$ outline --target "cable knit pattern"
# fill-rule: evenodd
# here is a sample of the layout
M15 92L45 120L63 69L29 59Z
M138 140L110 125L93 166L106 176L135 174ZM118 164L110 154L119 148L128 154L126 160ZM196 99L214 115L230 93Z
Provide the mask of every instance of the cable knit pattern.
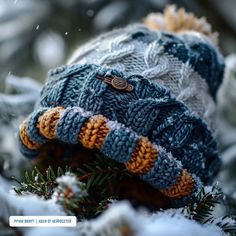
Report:
M20 144L22 153L27 156L32 157L38 154L45 140L55 139L72 144L80 143L85 147L90 149L97 148L107 157L124 164L129 171L138 174L139 178L147 182L155 188L159 189L166 195L174 199L179 199L178 203L183 204L190 200L201 184L200 178L204 183L210 180L219 168L219 161L216 143L210 131L204 122L187 108L184 104L176 100L166 88L152 82L139 75L127 75L120 71L89 64L87 65L68 65L51 72L51 77L43 89L40 103L41 108L29 116L27 122L24 122L20 131ZM133 91L120 91L111 85L98 78L103 78L107 76L121 78L133 87ZM57 100L59 104L54 102L55 96L54 89L63 97ZM75 83L74 89L68 90L65 85L71 86ZM64 99L65 96L71 99Z
M108 67L112 69L122 70L131 75L135 73L156 82L169 89L174 96L180 101L187 105L195 114L204 120L214 132L215 127L215 103L214 101L217 90L222 81L224 68L224 61L222 56L212 42L206 37L196 32L182 32L177 34L152 30L142 24L138 24L115 30L102 35L91 41L78 49L68 63L97 64ZM96 50L91 49L96 45ZM120 45L115 47L110 45Z
M78 50L68 64L50 71L49 78L42 90L40 100L36 109L21 126L19 134L20 151L29 158L37 157L48 145L54 145L50 141L55 139L65 143L74 144L79 143L87 149L97 149L106 157L123 164L126 169L171 199L175 206L182 206L190 201L204 184L210 183L218 171L221 163L217 151L217 145L214 135L215 96L223 77L224 65L223 57L215 46L207 37L196 32L184 32L174 33L157 31L140 24L136 24L104 34L89 42Z

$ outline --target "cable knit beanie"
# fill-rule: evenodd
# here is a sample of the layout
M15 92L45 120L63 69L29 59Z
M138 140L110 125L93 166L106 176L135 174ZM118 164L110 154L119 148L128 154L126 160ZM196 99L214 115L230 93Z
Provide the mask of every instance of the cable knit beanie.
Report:
M210 182L219 169L220 165L214 133L214 116L216 92L222 80L224 68L224 61L215 44L216 35L210 31L210 27L204 19L198 19L181 9L177 11L174 7L170 7L162 14L153 14L147 17L144 24L133 25L106 33L79 48L68 64L50 71L48 80L42 90L40 100L37 108L22 124L19 132L20 148L23 154L29 158L33 158L39 155L44 145L55 139L64 143L75 144L79 143L89 149L97 149L105 156L122 164L131 172L150 185L181 205L186 204L197 192L202 185Z

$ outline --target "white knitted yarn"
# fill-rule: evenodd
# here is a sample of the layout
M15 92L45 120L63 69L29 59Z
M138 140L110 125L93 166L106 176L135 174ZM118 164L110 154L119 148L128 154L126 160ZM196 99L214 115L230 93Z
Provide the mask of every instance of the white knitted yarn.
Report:
M208 91L208 86L205 80L196 72L192 68L188 62L184 63L177 58L165 52L163 46L159 44L157 40L161 36L160 32L151 30L141 24L137 24L125 28L112 31L102 35L79 48L76 51L68 63L82 63L80 64L89 63L97 64L108 67L121 70L129 74L139 74L168 88L176 98L188 106L194 113L202 118L208 125L214 132L215 124L215 104L212 97ZM156 39L149 44L133 39L132 35L139 32L145 32L155 39ZM200 40L209 42L205 37L194 33L192 37L201 37Z

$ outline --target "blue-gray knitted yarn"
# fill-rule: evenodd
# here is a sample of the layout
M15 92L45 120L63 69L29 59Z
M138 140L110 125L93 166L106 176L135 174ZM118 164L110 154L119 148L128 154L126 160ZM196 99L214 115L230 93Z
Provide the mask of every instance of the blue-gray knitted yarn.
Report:
M69 107L79 107L94 114L103 114L107 119L119 122L137 134L148 137L150 141L163 148L168 152L171 152L174 158L178 159L189 172L197 175L205 183L211 180L219 169L220 165L220 161L217 152L217 144L205 122L197 116L183 103L177 100L168 89L139 75L127 73L119 70L102 67L98 65L88 64L81 65L77 64L73 64L55 69L50 72L50 78L45 85L41 93L41 98L39 103L39 107L53 107L58 106ZM74 119L70 118L70 109L64 111L57 128L57 135L60 139L70 143L76 143L76 136L79 132L80 126L83 122L83 117L79 116L76 122L77 126L62 121L68 119L75 120L77 114L73 111ZM128 160L131 154L126 147L117 147L111 150L111 146L114 147L116 134L115 131L110 133L101 149L104 154L107 149L110 158L123 163ZM133 91L127 92L118 90L103 81L96 78L97 75L106 77L108 75L119 76L134 86ZM158 163L147 173L149 180L151 175L156 179L156 173L161 176L161 170L157 170L162 164ZM137 140L137 136L129 137L127 144L132 152ZM173 170L169 177L165 172L166 178L165 185L169 185L170 182L175 180L171 176L178 176L178 167L175 174ZM38 143L38 136L34 134L30 138ZM157 162L163 162L160 156ZM145 179L146 174L140 177ZM164 186L155 186L158 187L166 187Z

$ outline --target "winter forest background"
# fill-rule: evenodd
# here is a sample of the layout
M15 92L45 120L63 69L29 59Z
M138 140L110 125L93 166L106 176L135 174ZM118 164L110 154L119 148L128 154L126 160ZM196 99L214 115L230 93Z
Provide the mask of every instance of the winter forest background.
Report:
M236 77L236 1L232 0L172 0L40 0L0 0L0 167L0 236L21 235L33 236L42 235L118 235L125 236L132 235L136 236L157 235L163 236L208 235L236 235L236 227L234 219L236 219ZM7 218L11 215L72 215L77 205L86 195L85 187L77 180L76 175L68 170L50 168L43 172L39 171L30 161L22 157L18 150L16 134L20 123L33 109L36 100L47 75L48 70L65 63L76 48L80 45L98 34L129 23L140 21L150 12L162 11L165 6L172 3L184 7L198 16L205 16L212 25L213 29L219 32L220 48L226 59L226 68L224 84L218 94L218 111L217 115L218 129L217 134L223 166L214 186L203 189L199 195L195 205L176 210L167 210L151 214L144 209L135 209L127 202L117 202L114 198L105 203L101 202L94 217L90 215L88 220L82 217L76 228L9 228ZM65 191L68 187L73 190L70 198L54 198L61 192ZM108 205L112 205L109 209L105 210Z

